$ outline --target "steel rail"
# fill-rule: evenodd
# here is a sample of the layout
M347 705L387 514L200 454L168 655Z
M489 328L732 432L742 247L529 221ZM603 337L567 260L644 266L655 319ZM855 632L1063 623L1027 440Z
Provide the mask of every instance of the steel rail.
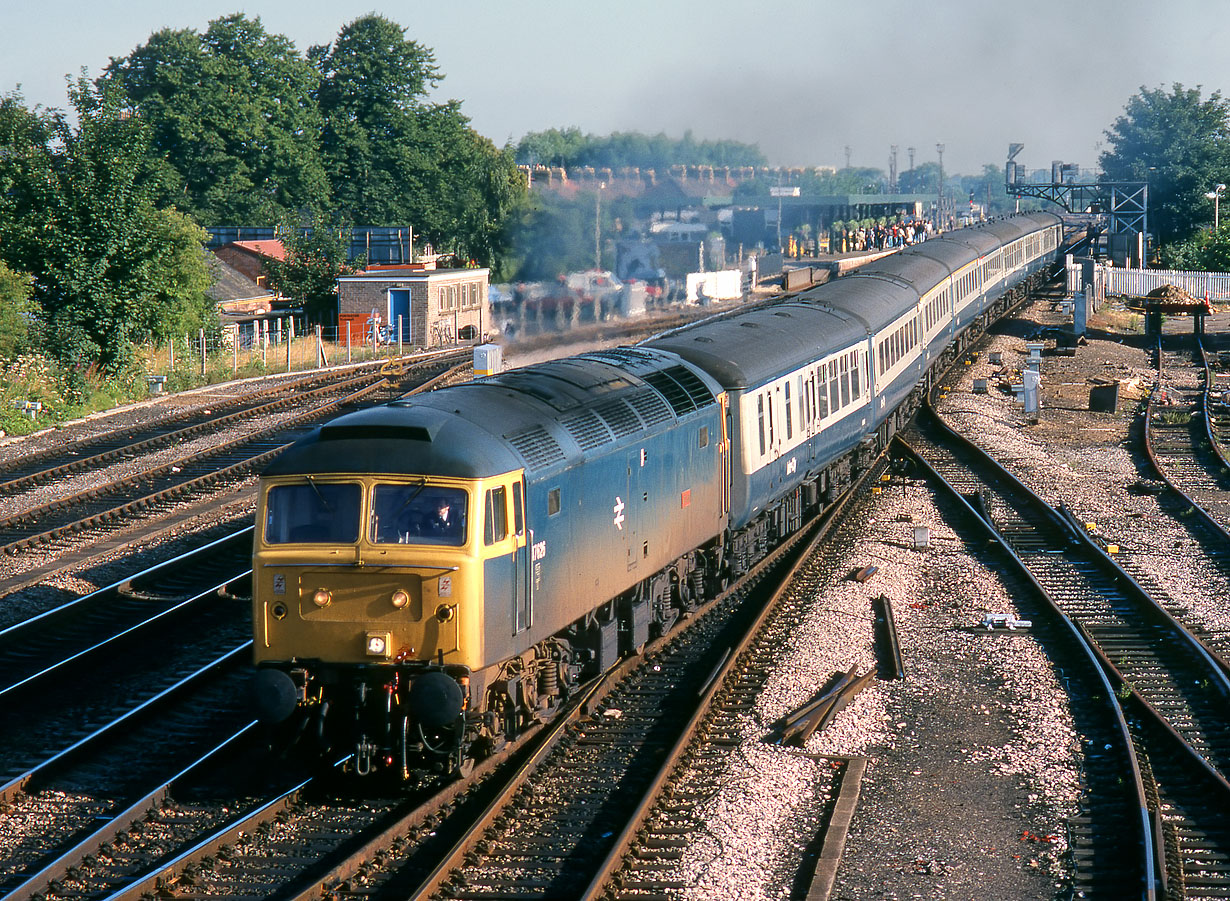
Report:
M107 844L113 842L121 832L129 830L135 823L150 817L174 796L176 786L188 780L199 771L212 764L253 733L258 725L257 721L252 721L174 775L119 812L111 816L107 822L91 833L81 838L70 848L45 865L3 896L4 901L34 901L35 897L48 894L51 883L64 877L87 857L95 855Z
M852 500L870 476L883 470L882 462L867 470L862 476L823 517L814 520L794 535L793 540L780 547L781 552L772 562L782 561L789 552L802 545L792 565L782 574L762 609L748 627L739 643L726 655L722 664L710 678L693 714L666 755L638 805L621 830L581 897L593 900L602 896L633 847L637 835L644 827L679 762L696 739L699 731L712 713L714 702L730 677L735 673L765 625L777 611L798 570L815 552L847 511Z
M296 390L288 396L227 414L213 416L204 421L172 431L163 431L155 436L127 442L104 451L48 467L36 469L0 482L0 494L12 494L23 488L45 482L66 475L100 467L125 457L131 457L162 446L219 430L232 424L272 413L298 404L305 399L342 391L348 391L384 377L377 374L356 377L304 390ZM55 456L61 458L66 455L66 450L59 450Z
M1164 848L1155 842L1155 825L1150 813L1140 763L1124 711L1104 666L1103 657L1080 626L1062 610L1002 532L996 526L983 509L976 508L964 494L938 471L931 461L899 435L895 440L967 513L992 542L1014 563L1018 573L1031 584L1040 597L1046 600L1058 620L1083 651L1091 672L1103 690L1103 697L1113 720L1119 743L1118 753L1124 756L1130 778L1133 809L1130 820L1138 831L1135 837L1140 849L1140 897L1149 901L1157 897L1157 886L1160 875L1165 873Z
M243 665L245 656L252 648L252 641L248 640L206 664L184 678L137 705L68 746L57 751L38 764L0 786L0 802L10 802L18 794L25 791L28 785L37 778L44 777L54 768L65 764L78 756L99 741L112 735L133 722L137 717L156 711L160 706L174 702L195 683L216 669Z
M1214 703L1204 698L1203 692L1214 690L1223 706L1230 701L1230 680L1203 643L1180 623L1107 553L1090 553L1093 546L1085 532L1070 516L1050 505L970 439L956 432L928 406L922 415L942 431L946 439L959 446L1002 479L1053 526L1069 537L1069 541L1084 548L1085 557L1107 581L1105 590L1117 592L1118 596L1142 608L1192 652L1192 657L1203 665L1195 688L1188 686L1188 691L1202 690L1197 700L1205 700L1210 709ZM1178 727L1143 696L1140 701L1152 710L1160 723L1173 732L1188 750L1196 763L1204 768L1230 794L1230 773L1226 773L1206 757ZM1140 689L1111 659L1109 654L1089 629L1089 624L1080 621L1079 626L1087 633L1108 674L1122 686L1129 686L1138 694ZM1189 665L1189 660L1172 658L1165 662L1176 691L1180 677L1173 671L1176 665ZM1230 754L1230 746L1219 746L1224 758Z

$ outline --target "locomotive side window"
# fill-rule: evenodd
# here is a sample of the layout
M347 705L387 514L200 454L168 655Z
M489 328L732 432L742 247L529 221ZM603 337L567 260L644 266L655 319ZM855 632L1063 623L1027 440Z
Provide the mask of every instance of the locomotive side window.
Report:
M265 542L272 544L295 543L352 543L357 540L359 531L360 486L356 484L321 483L309 478L304 484L274 486L269 490L266 507Z
M488 546L503 540L507 537L507 511L506 490L503 486L486 491L485 503L484 544Z
M701 449L707 447L709 443L709 431L707 426L702 426L699 431L698 440L698 445Z
M547 502L547 510L549 517L559 513L561 509L560 488L553 488L548 491Z
M370 530L370 541L381 544L429 544L459 546L466 542L467 493L461 489L415 483L377 484L373 490Z
M525 530L524 521L522 482L516 482L513 486L513 498L514 530L516 535L520 536L524 535Z

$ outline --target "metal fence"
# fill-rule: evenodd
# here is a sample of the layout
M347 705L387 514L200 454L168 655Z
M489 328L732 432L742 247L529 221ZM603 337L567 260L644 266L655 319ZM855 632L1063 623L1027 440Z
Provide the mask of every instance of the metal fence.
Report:
M396 328L371 328L359 333L349 326L337 327L307 326L291 317L225 324L219 329L178 336L167 344L151 348L147 368L153 376L163 372L198 372L204 376L247 375L310 370L405 355L417 349L401 339Z

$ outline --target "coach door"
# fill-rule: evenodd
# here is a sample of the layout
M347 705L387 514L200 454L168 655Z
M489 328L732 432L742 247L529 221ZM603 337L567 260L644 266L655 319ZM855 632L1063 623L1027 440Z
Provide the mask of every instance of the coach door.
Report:
M528 527L526 520L524 480L518 479L512 486L513 529L516 546L512 556L513 574L512 583L512 595L514 635L532 626L533 610L533 532Z
M731 466L730 437L730 427L729 396L724 392L717 397L720 407L721 437L718 449L720 461L721 484L720 488L721 500L721 513L724 518L728 514L730 507Z

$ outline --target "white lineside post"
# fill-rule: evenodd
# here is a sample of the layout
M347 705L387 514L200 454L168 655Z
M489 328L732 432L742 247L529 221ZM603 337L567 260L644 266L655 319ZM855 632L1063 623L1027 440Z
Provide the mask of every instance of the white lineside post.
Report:
M173 373L175 368L174 347L174 336L171 336L168 341L169 351L169 370Z
M347 319L346 324L346 351L347 353L346 358L348 364L352 362L352 354L351 321Z
M205 332L202 327L199 331L199 338L201 358L201 374L205 376L207 369L207 362L206 349Z
M317 355L317 368L325 368L327 364L324 351L321 326L318 323L315 328Z
M286 371L291 373L291 351L293 346L294 334L294 323L293 318L287 318L287 324L286 357Z
M402 339L402 321L403 317L400 313L397 317L398 352L398 356L401 356L403 352Z
M259 342L261 347L262 363L263 368L267 366L267 353L269 326L268 320L261 320L258 332L259 336Z
M240 325L236 323L231 326L232 334L233 362L233 372L237 374L238 368L238 349L240 338Z

